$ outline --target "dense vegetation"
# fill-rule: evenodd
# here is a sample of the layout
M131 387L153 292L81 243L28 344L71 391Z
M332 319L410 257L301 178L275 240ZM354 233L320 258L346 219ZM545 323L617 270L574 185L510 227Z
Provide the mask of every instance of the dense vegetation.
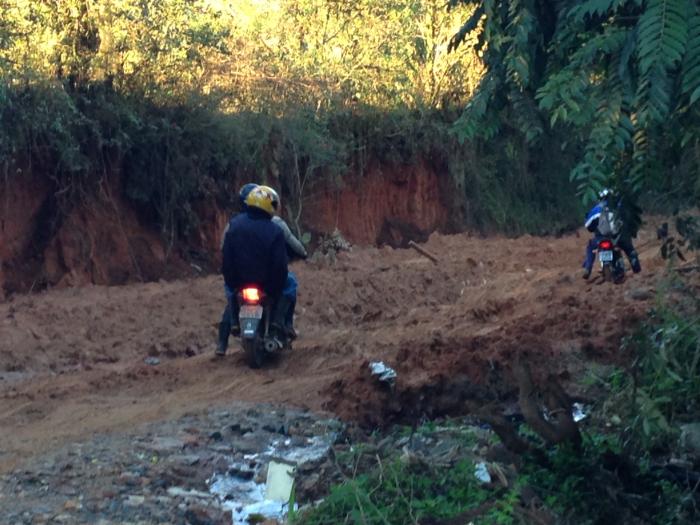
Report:
M124 173L124 195L148 211L169 237L179 236L193 225L192 201L205 196L226 200L243 179L265 180L281 185L294 219L309 194L310 181L322 177L338 183L346 173L362 174L369 163L400 165L427 157L457 188L455 210L468 199L467 214L457 213L456 223L513 231L552 231L578 221L581 209L566 177L571 154L527 154L519 137L505 134L497 141L459 145L452 126L484 74L478 54L467 46L448 53L448 42L472 8L446 9L443 0L401 0L396 2L309 0L266 2L168 1L116 0L109 2L86 0L30 2L0 1L0 170L6 176L29 172L53 178L62 207L91 192L108 175Z
M576 149L578 160L570 175L588 201L601 186L613 184L630 195L652 190L672 200L687 197L697 199L700 193L700 6L696 0L564 0L555 2L538 0L452 0L450 5L469 5L476 9L452 40L451 47L461 47L478 34L476 48L483 52L486 73L475 96L469 103L458 127L463 137L493 137L507 128L515 128L533 148L538 148L552 133L566 138L561 147Z

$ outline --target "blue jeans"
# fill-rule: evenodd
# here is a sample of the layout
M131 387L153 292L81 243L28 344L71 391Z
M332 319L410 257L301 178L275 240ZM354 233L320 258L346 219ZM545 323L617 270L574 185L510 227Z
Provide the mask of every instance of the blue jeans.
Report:
M595 253L594 253L597 248L600 238L597 234L589 240L586 247L585 256L584 262L582 266L588 272L592 271L592 269L595 259Z
M289 299L291 303L286 315L285 320L287 327L292 328L297 295L298 281L294 273L289 271L287 276L287 280L282 294Z

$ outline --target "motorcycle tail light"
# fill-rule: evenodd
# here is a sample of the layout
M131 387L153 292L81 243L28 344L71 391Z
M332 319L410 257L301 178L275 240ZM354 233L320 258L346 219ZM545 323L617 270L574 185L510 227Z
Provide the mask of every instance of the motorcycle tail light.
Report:
M256 288L244 288L242 291L242 295L245 302L250 303L258 303L260 300L260 291Z
M613 246L612 242L608 240L604 240L599 243L599 248L605 250L612 250Z

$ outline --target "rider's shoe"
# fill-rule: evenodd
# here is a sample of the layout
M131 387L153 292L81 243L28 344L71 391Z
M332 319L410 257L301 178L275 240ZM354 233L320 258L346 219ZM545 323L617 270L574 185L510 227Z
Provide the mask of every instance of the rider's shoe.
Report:
M587 269L585 269L582 275L582 277L584 280L588 280L591 274L591 270Z
M218 335L217 348L215 352L216 356L224 356L227 350L228 344L229 333L231 329L229 322L221 322L219 325L219 331Z

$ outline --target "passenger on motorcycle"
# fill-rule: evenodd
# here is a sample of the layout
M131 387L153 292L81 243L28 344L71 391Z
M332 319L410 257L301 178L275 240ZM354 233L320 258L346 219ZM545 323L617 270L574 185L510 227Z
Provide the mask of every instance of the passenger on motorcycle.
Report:
M228 345L229 336L232 332L236 336L240 335L240 329L238 317L239 308L233 292L225 283L224 287L227 300L227 304L219 324L219 333L217 355L225 355ZM294 310L295 310L298 282L294 273L289 270L284 289L282 293L290 302L285 321L287 335L293 339L297 337L293 326ZM306 259L307 255L305 247L294 235L285 221L278 215L274 215L272 221L281 228L284 234L288 256L290 260L295 258ZM242 213L247 210L246 199L251 190L259 186L254 183L248 183L242 187L239 193L239 199ZM229 228L228 224L221 239L221 248L223 249L225 235ZM275 193L270 187L264 187Z
M621 199L616 199L609 188L605 188L599 192L599 201L586 215L585 225L588 230L594 233L594 237L588 241L583 266L584 270L583 279L589 279L595 259L594 254L599 242L604 236L612 234L618 237L616 243L624 252L627 256L634 272L637 273L641 271L641 267L637 253L632 243L631 236L620 221ZM599 231L603 228L610 231L603 232Z
M296 304L298 281L295 274L289 270L283 294L283 296L289 304L285 318L285 329L288 336L292 339L296 339L296 332L293 327L294 313ZM287 224L277 213L272 219L273 223L282 229L285 238L287 253L289 260L298 259L307 259L307 254L306 249L300 241L296 238ZM262 187L274 192L274 190L266 186Z
M289 302L283 295L288 276L286 244L283 230L271 220L279 208L279 196L270 188L257 186L251 190L245 200L246 210L231 219L224 237L222 271L226 285L232 293L230 304L232 321L238 321L235 291L244 285L252 283L259 284L274 304L271 324L280 339L286 340L285 317L289 308ZM226 351L219 346L217 354L222 355Z

